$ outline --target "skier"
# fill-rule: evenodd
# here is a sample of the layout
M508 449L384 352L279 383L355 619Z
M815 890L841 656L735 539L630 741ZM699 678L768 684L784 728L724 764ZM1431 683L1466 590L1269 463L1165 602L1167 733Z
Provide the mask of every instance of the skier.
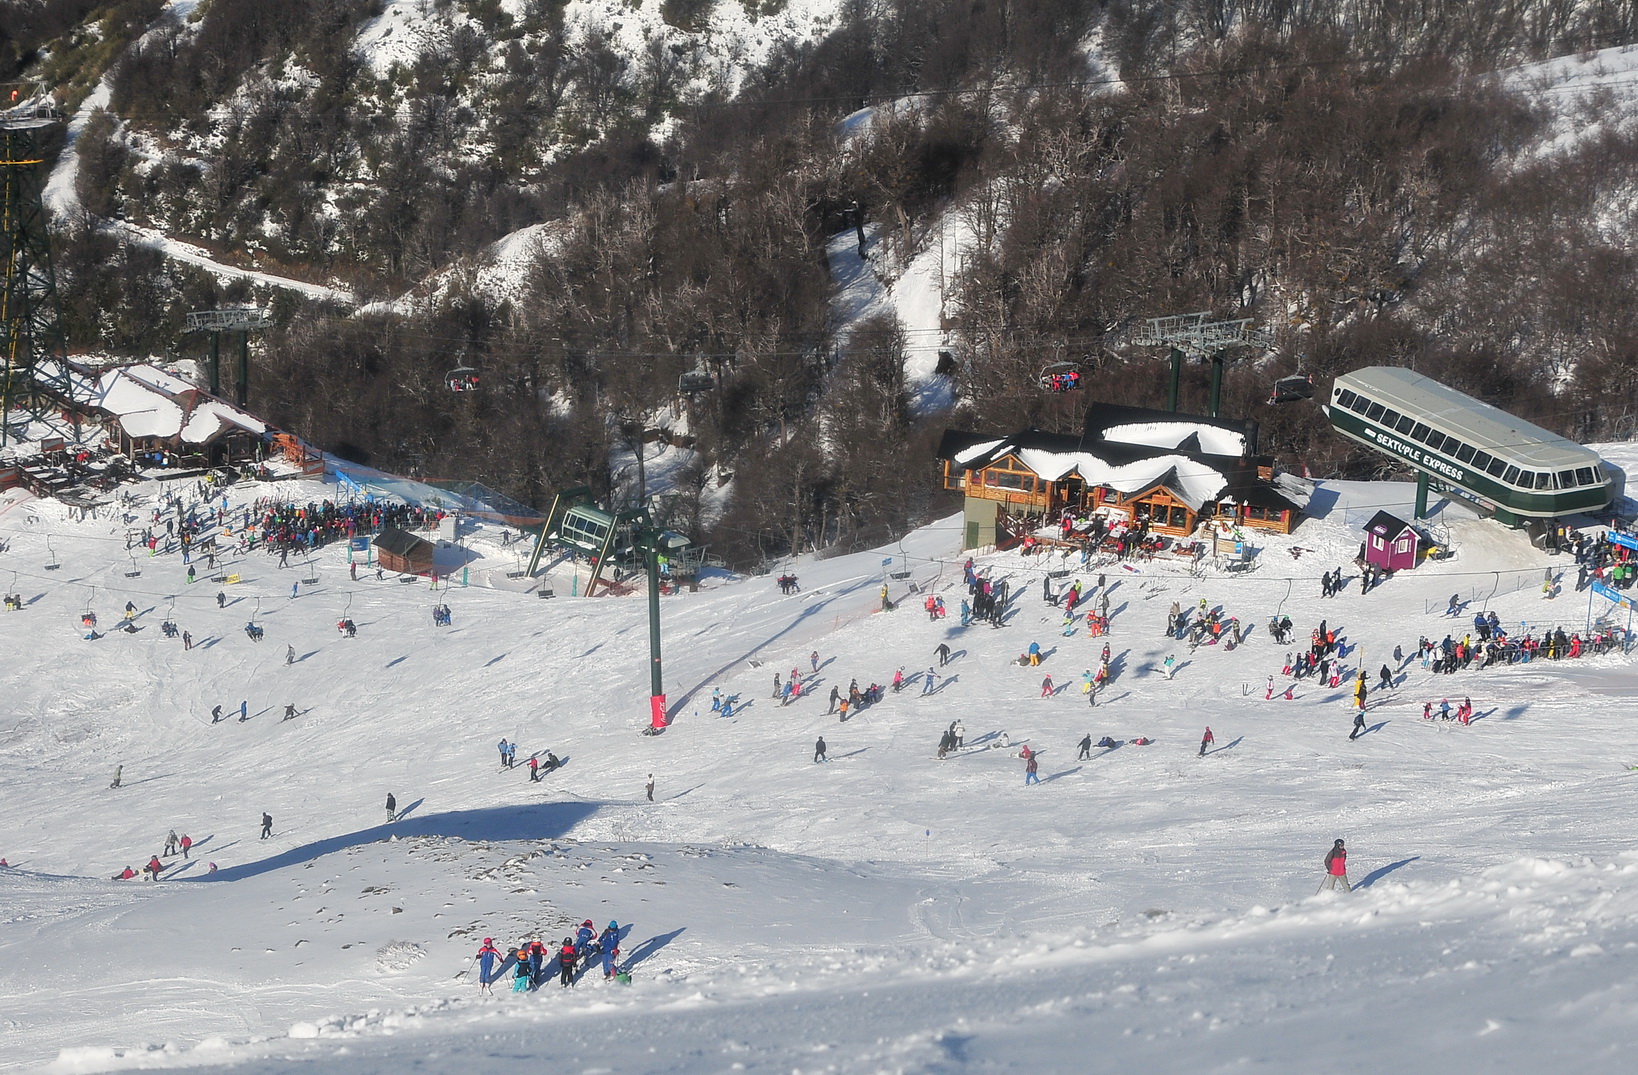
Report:
M216 597L219 610L225 606L226 598L225 591L219 591Z
M1079 743L1079 752L1077 760L1090 760L1090 751L1092 744L1092 739L1089 732Z
M1386 689L1393 686L1393 680L1392 673L1388 665L1384 664L1379 671L1379 683L1378 690Z
M1208 746L1214 742L1214 736L1209 726L1206 726L1200 745L1198 757L1203 757L1207 750Z
M951 651L947 644L941 643L935 650L940 666L945 666L949 662Z
M816 650L810 652L810 664L812 672L816 673L819 669L819 656Z
M828 761L826 754L827 749L825 741L822 735L817 739L815 746L814 762L819 762Z
M297 715L297 707L292 703L287 703L282 720L289 720L294 719Z
M840 696L839 687L833 684L829 697L829 707L826 714L827 716L836 711ZM899 689L897 680L895 686L895 690Z
M1321 890L1328 888L1334 889L1340 884L1344 892L1352 892L1346 873L1346 852L1343 839L1338 838L1325 856L1326 878L1321 885Z
M182 631L182 637L185 652L191 651L192 643L191 633L187 631Z
M1163 662L1163 669L1169 682L1175 674L1176 668L1176 664L1175 655L1168 655Z
M262 826L260 839L266 839L271 836L273 824L273 817L268 813L264 812L262 816Z
M655 784L653 774L649 774L647 782L645 786L647 801L654 802L654 792Z
M514 954L516 961L514 969L513 992L522 992L528 989L534 980L530 965L530 955L528 947L524 945L517 948Z
M179 842L179 846L184 860L189 859L191 847L193 843L189 835L183 834Z
M617 922L611 920L598 938L598 949L601 955L605 980L612 978L617 972L615 960L619 952L618 944L620 935L620 928Z
M179 853L179 839L174 829L168 832L162 853L164 856L169 857Z
M494 946L492 938L485 937L477 955L480 971L480 986L487 988L493 979L494 964L500 953Z
M905 672L902 665L896 669L892 682L892 689L896 694L902 689L904 678L903 672ZM833 687L833 697L836 691Z
M955 747L959 749L964 747L964 742L965 730L964 725L959 719L951 725L951 730L955 738L954 743Z
M930 667L927 671L922 692L923 697L933 692L934 688L935 672L934 668Z
M527 944L529 972L529 984L532 989L542 984L542 977L546 956L546 949L542 942L537 938Z
M1043 678L1041 689L1041 697L1054 697L1055 691L1050 673Z
M781 677L777 671L773 673L773 692L772 697L776 699L780 697L782 690Z
M287 665L294 665L296 657L293 645L287 645L287 650L286 661Z
M385 807L387 814L387 823L391 823L395 822L397 818L396 807L396 800L393 793L389 792L386 797Z
M531 782L538 782L540 778L539 775L539 761L537 755L531 755L528 761L529 770L530 774L529 778Z
M1026 775L1025 782L1026 786L1039 783L1038 768L1038 763L1037 758L1034 752L1030 752L1026 757Z
M574 943L571 938L565 936L557 957L560 970L560 984L564 987L572 986L575 967L578 959Z
M504 737L498 741L497 746L500 758L500 764L503 769L507 767L508 744Z
M246 722L248 719L248 700L241 700L239 722Z
M121 785L122 770L123 768L122 764L117 765L113 780L110 785L110 789L118 789Z

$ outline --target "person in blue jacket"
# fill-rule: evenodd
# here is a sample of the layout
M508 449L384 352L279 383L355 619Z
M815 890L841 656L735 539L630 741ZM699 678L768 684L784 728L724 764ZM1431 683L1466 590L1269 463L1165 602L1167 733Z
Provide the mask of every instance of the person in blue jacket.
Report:
M576 950L588 963L592 954L590 946L597 935L593 922L589 919L583 921L575 935L574 942Z
M482 946L477 954L480 968L480 984L487 987L493 979L493 971L496 959L500 954L494 946L492 938L485 938Z
M618 954L618 946L620 934L620 929L617 921L611 921L599 937L599 947L601 952L603 969L605 979L612 978L616 970L615 961Z

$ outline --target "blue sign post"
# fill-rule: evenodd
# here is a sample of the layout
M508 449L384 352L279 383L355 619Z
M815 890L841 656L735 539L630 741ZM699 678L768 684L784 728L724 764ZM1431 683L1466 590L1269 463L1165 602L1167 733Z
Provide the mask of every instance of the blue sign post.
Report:
M1623 641L1623 652L1630 652L1632 644L1632 623L1634 611L1638 604L1632 596L1620 592L1599 581L1592 581L1589 587L1589 604L1587 624L1589 634L1593 623L1592 608L1593 595L1597 595L1628 611L1628 618ZM1610 532L1610 538L1627 537ZM1638 545L1627 546L1637 548Z

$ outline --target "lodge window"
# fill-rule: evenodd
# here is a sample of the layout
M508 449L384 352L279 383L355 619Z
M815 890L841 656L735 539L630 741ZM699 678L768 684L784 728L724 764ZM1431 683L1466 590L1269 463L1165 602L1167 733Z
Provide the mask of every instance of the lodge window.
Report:
M1468 463L1472 462L1475 456L1475 449L1471 446L1464 444L1459 444L1456 454L1456 458L1463 463Z
M1487 453L1482 451L1475 452L1472 462L1476 470L1486 470L1493 458Z
M1568 489L1575 488L1577 484L1576 477L1574 470L1566 470L1557 473L1557 483L1559 488L1564 489Z
M1575 475L1578 480L1578 484L1585 486L1596 484L1597 479L1594 476L1592 468L1588 467L1584 467L1575 469Z
M1514 465L1507 466L1502 480L1509 485L1520 485L1521 473L1519 468Z
M1398 433L1403 434L1409 433L1415 425L1414 419L1408 416L1402 416L1395 422L1395 428Z
M1391 429L1396 427L1397 423L1402 416L1399 412L1390 408L1383 411L1382 424L1386 427Z
M1386 410L1385 406L1380 403L1371 403L1366 413L1367 419L1371 421L1376 422L1380 420Z
M1498 458L1492 458L1486 469L1488 474L1492 476L1501 476L1507 468L1505 460Z
M1536 489L1549 489L1553 488L1553 477L1551 472L1539 472L1535 474L1535 480L1534 484Z
M1351 408L1358 397L1355 393L1347 389L1341 389L1338 396L1338 405L1345 408Z
M1364 414L1367 410L1370 404L1368 400L1363 397L1356 397L1353 402L1348 407L1356 413Z

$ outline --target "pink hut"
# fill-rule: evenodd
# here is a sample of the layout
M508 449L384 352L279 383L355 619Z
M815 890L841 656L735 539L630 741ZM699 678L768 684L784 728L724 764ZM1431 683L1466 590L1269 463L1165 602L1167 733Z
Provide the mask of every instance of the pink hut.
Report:
M1366 564L1392 571L1416 567L1423 538L1412 525L1384 511L1379 511L1365 526L1364 557Z

